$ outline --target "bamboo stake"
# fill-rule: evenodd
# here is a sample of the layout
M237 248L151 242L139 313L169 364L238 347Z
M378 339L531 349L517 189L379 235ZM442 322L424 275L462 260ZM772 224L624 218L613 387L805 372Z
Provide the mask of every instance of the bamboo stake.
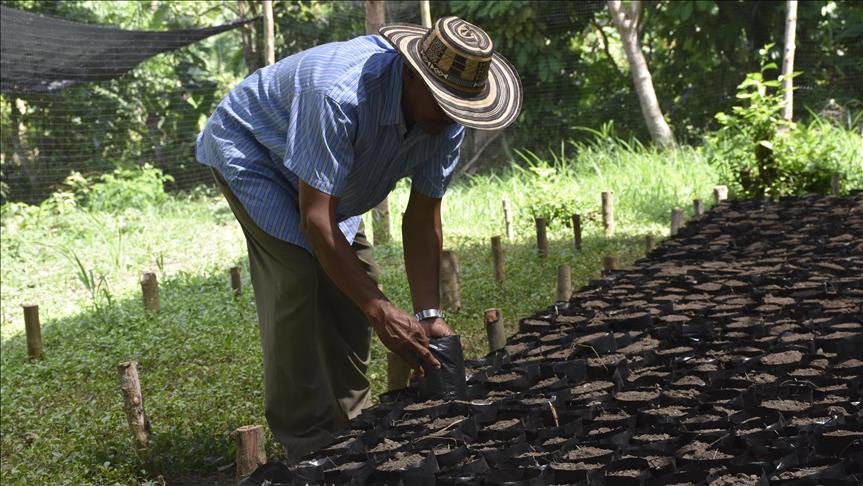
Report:
M579 214L572 214L572 222L574 237L574 243L576 251L581 251L582 247L582 235L581 218Z
M655 236L653 234L649 234L645 236L645 241L646 253L649 253L655 248L656 240Z
M387 390L390 391L402 389L407 387L411 369L408 364L400 357L391 351L387 351Z
M509 242L511 243L514 241L514 237L513 218L510 206L510 203L508 199L504 198L502 202L504 217L506 236Z
M613 191L602 192L602 206L603 224L606 238L609 238L613 236L615 230L614 209L614 195Z
M684 212L682 208L673 208L671 214L671 235L674 236L678 233L681 227L683 226Z
M501 349L505 346L506 340L501 310L497 308L484 310L484 319L487 335L489 347L489 351L493 353Z
M151 438L151 426L145 412L138 371L138 363L134 361L119 363L120 386L124 401L124 408L127 418L128 424L136 450L140 454L146 453L149 447Z
M259 466L267 463L267 457L265 449L265 439L263 426L258 425L250 425L237 428L232 434L237 444L236 459L236 478L238 481L252 474Z
M728 187L724 185L718 185L713 188L714 201L716 205L728 199Z
M557 269L557 291L556 302L568 302L570 299L572 294L571 279L571 266L566 264L560 264Z
M500 236L495 236L491 238L491 243L495 277L499 284L503 285L505 281L505 271L502 246Z
M151 272L147 272L142 275L141 282L144 310L150 312L159 312L160 308L160 300L158 280L156 274Z
M459 279L459 266L458 259L455 253L451 251L443 251L441 255L441 284L443 288L443 295L446 307L452 312L459 312L461 305Z
M392 239L390 225L390 213L388 201L388 198L387 197L372 210L373 232L374 245L389 243Z
M547 257L548 253L548 245L546 229L546 220L543 218L536 218L535 220L537 240L537 244L538 252L539 256L543 258Z
M613 271L617 270L617 261L616 257L612 256L605 256L603 259L603 267L605 271Z
M239 266L234 266L229 269L230 280L233 291L235 298L239 298L242 294L242 290L241 269Z
M695 199L693 202L694 212L696 217L700 217L704 215L704 203L702 199Z
M33 359L41 359L43 356L43 343L42 339L38 305L24 305L23 307L28 358Z

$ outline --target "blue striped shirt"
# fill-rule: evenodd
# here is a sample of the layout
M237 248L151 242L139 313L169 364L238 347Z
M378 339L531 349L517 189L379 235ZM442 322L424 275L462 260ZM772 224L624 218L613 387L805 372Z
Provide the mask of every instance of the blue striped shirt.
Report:
M326 44L290 56L249 76L221 101L197 139L196 154L198 161L219 171L257 225L270 235L313 251L300 229L298 190L300 179L320 191L341 198L334 214L348 243L352 242L363 214L381 202L401 178L411 177L412 189L432 198L443 197L458 160L465 129L457 124L437 135L428 135L416 125L407 131L401 108L403 59L381 36L362 36L349 41Z

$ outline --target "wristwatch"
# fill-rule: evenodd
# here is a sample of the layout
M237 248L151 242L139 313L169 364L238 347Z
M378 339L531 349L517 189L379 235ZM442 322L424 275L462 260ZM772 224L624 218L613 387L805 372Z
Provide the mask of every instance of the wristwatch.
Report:
M445 317L441 309L425 309L420 311L415 314L415 318L419 321L425 320L426 319L439 317L441 318Z

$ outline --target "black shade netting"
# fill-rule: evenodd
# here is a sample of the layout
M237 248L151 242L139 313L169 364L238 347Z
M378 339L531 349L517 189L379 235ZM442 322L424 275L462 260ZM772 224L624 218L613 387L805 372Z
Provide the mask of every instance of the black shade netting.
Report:
M24 94L54 92L76 83L107 80L123 75L145 60L157 54L178 49L213 35L235 28L254 19L243 20L219 26L201 29L183 29L167 31L134 31L105 26L80 23L0 6L0 73L0 91L5 94Z

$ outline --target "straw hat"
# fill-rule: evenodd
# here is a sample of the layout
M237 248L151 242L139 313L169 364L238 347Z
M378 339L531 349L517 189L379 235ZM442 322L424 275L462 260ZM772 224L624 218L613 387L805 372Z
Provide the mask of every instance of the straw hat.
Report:
M522 89L520 80L513 66L503 57L493 50L492 42L487 33L478 27L457 17L450 16L438 19L430 30L418 25L400 23L385 25L379 31L404 57L425 82L442 109L449 117L467 127L485 130L501 129L511 124L517 117L522 107Z

